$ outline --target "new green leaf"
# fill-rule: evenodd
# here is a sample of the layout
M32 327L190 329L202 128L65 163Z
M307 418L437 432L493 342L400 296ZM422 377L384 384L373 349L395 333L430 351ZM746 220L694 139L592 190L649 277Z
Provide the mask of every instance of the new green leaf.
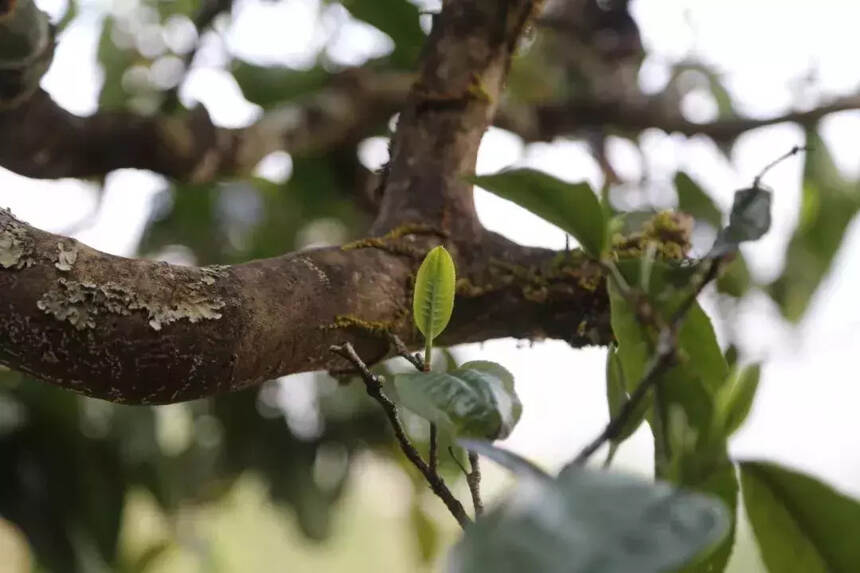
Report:
M596 195L588 183L568 183L542 172L530 169L513 169L490 175L473 177L470 181L503 198L511 201L561 228L575 238L590 255L600 257L604 245L606 223L604 217L604 211Z
M454 435L492 440L505 438L509 435L520 418L522 406L514 390L513 376L499 364L486 361L474 361L463 364L460 368L446 372L413 372L396 375L394 379L395 401Z
M446 327L452 314L455 295L455 269L453 261L450 255L444 247L438 245L427 254L417 273L413 298L413 311L414 321L418 329L424 336L429 345Z
M860 503L811 477L771 463L746 462L740 464L743 495L747 513L758 542L763 561L771 573L794 571L806 573L854 573L860 570L860 545L857 541L857 533L860 529Z

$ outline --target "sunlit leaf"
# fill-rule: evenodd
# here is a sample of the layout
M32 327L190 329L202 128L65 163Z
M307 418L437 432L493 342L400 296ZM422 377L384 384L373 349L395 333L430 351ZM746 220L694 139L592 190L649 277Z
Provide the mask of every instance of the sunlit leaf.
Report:
M574 237L588 253L594 256L600 256L604 245L606 225L603 210L596 195L588 183L568 183L542 172L530 169L513 169L490 175L472 177L470 181L503 198L511 201L556 225Z
M413 316L415 324L426 340L432 342L447 326L453 311L455 292L455 269L453 261L450 255L444 247L438 245L427 254L416 275L413 299Z
M860 503L810 476L769 463L757 462L745 462L740 464L742 486L745 505L764 562L771 573L794 571L809 573L853 573L860 570L860 546L857 542L857 532L860 528Z
M573 467L554 480L538 479L522 479L511 495L467 530L463 539L452 551L448 571L455 573L520 573L524 571L538 571L544 573L658 573L679 566L720 540L727 530L728 518L721 503L711 497L677 490L663 483L654 484L629 477Z
M522 406L514 390L513 376L499 364L486 361L474 361L463 364L460 368L447 372L410 372L394 376L395 399L402 405L454 435L486 439L502 439L508 436L520 418Z

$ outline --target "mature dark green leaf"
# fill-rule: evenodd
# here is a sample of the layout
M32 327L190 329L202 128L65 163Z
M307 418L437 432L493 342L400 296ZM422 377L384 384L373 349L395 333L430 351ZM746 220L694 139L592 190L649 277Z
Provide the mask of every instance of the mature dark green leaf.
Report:
M470 178L472 182L501 197L509 200L556 225L573 236L590 255L597 257L601 255L605 241L606 224L600 202L588 183L568 183L542 172L530 169L514 169L503 171L493 175L477 176Z
M857 533L860 529L860 503L810 476L771 463L757 462L745 462L740 464L742 486L745 505L758 542L763 561L771 572L795 571L807 573L853 573L860 570L860 546L857 542Z
M630 421L638 425L644 417L650 421L655 440L655 465L657 476L687 488L713 494L721 498L732 513L730 534L704 558L684 569L685 573L722 570L728 560L733 542L734 517L737 495L737 480L727 454L725 440L711 434L713 411L713 395L725 383L729 370L708 317L695 302L688 312L678 335L679 363L662 374L655 384L659 394L660 412L655 412L651 406L654 400L643 401L649 408L633 417ZM641 324L630 306L613 281L609 281L611 322L618 345L618 355L629 392L638 385L652 355L655 334ZM651 278L648 282L650 301L666 318L676 310L680 302L689 296L689 280L698 271L694 268L678 268L658 260L651 268ZM637 260L618 262L619 269L629 284L640 284L641 266Z
M450 255L444 247L438 246L428 252L416 275L413 299L413 318L417 327L429 344L446 328L453 311L455 295L455 269L453 261Z
M445 373L437 372L414 372L398 374L394 377L395 399L402 405L454 435L487 439L502 439L508 436L520 418L522 406L514 390L513 376L499 364L486 361L474 361L464 364L459 368Z
M419 23L419 11L417 6L407 0L343 0L342 4L351 12L353 16L368 23L388 35L393 40L395 45L394 50L390 57L392 63L398 67L412 69L417 61L421 49L424 43L425 37Z
M722 212L716 206L713 201L695 181L686 173L678 172L674 178L674 182L678 197L680 210L693 216L697 221L701 221L710 225L715 229L719 229L722 224Z
M457 441L459 445L468 450L477 453L486 457L516 474L526 477L530 477L542 479L550 479L549 475L533 463L525 458L513 452L495 445L488 441L462 438Z
M232 72L246 99L266 109L270 109L277 106L315 92L324 86L331 76L330 72L321 67L316 67L306 70L297 70L285 67L276 67L258 66L244 62L237 62L233 67Z
M557 480L523 479L512 495L469 528L461 541L452 552L448 570L457 573L519 573L523 571L539 571L543 573L657 573L679 566L720 540L727 530L728 520L725 509L719 501L707 496L681 491L661 483L654 484L623 476L574 467L560 474Z
M804 172L801 207L798 225L788 247L785 268L782 275L770 286L771 295L778 304L784 316L790 320L796 321L802 318L812 296L829 270L834 257L842 242L845 231L860 207L860 192L856 183L848 181L842 177L834 163L824 142L814 133L809 133L807 141L808 147Z
M751 241L759 239L769 230L771 223L771 210L772 194L769 190L758 187L736 191L730 217L729 225L721 230L709 255L713 257L719 257L735 250L741 242Z
M714 431L720 435L728 437L738 429L744 422L751 408L758 386L760 371L759 364L739 369L735 369L726 384L717 391L715 401Z

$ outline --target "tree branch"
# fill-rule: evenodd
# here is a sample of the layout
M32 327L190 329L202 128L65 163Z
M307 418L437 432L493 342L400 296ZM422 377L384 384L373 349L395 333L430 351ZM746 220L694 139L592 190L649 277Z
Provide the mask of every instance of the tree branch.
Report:
M413 346L418 342L408 319L413 276L423 254L439 240L409 229L416 221L445 235L460 269L459 303L441 345L506 336L563 338L577 345L602 343L610 339L602 270L582 257L570 257L560 266L551 251L521 247L480 228L474 213L471 189L462 176L473 171L479 142L492 117L514 44L534 5L526 0L509 0L503 5L485 0L447 3L431 35L419 81L412 90L394 142L392 162L376 233L391 230L389 234L337 248L311 250L225 268L192 268L109 256L68 239L33 229L3 211L0 220L0 362L72 390L119 402L160 403L181 401L237 389L289 373L339 367L327 350L333 343L352 342L368 363L384 358L390 349L382 332L391 331Z
M407 75L396 73L367 73L359 69L336 75L327 86L303 102L270 111L252 126L240 129L227 129L214 126L203 106L183 115L146 117L127 112L101 112L89 117L79 117L61 108L42 90L16 107L0 112L0 165L25 176L37 178L84 177L99 176L120 168L148 169L180 180L200 183L225 177L249 174L260 160L273 151L284 150L297 155L312 155L358 141L368 133L386 122L402 103L410 81Z

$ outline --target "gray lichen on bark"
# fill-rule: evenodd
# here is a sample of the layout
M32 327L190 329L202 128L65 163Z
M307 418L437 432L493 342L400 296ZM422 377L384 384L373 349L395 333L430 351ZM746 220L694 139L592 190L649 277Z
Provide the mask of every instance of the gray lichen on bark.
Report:
M67 321L79 330L95 328L97 317L111 314L123 316L136 311L144 311L147 315L150 327L158 331L165 325L184 319L192 323L204 320L216 320L221 318L220 310L224 308L225 302L219 297L208 292L206 288L215 282L211 274L203 273L199 281L179 280L171 298L163 300L141 294L134 288L115 282L102 283L82 282L61 278L57 280L57 287L44 293L37 303L38 308L62 321Z
M34 244L24 225L17 221L9 210L0 207L0 267L7 269L21 269L26 268L33 264L32 252Z

